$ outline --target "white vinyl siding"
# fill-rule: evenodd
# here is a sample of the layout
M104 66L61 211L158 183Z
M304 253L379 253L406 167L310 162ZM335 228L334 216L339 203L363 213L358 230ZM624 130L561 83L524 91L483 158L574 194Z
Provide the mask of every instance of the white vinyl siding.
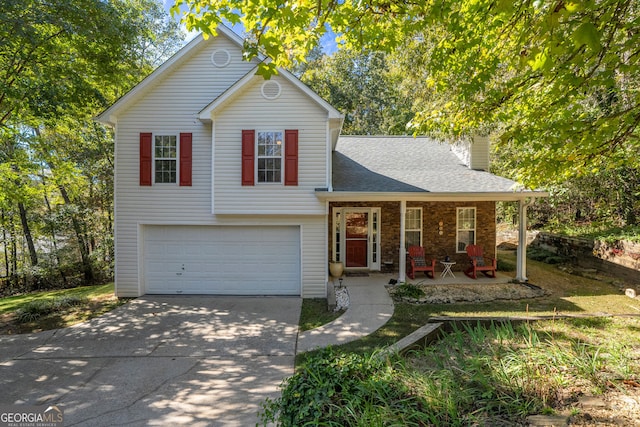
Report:
M315 197L314 188L326 185L326 140L325 135L326 111L320 110L308 97L294 94L289 85L283 84L283 95L277 100L296 98L285 108L277 111L279 123L274 123L273 116L251 121L251 116L274 113L272 109L243 101L241 107L230 106L226 111L233 123L225 127L221 122L213 124L234 137L223 140L222 147L216 149L217 154L233 151L232 155L222 157L216 163L216 178L222 181L216 187L224 196L228 212L241 211L249 215L212 215L212 140L212 123L204 123L196 118L198 113L254 67L255 63L243 62L240 48L222 36L210 39L192 50L189 57L182 57L182 65L155 81L153 85L145 89L145 93L117 117L115 156L115 233L116 258L115 275L117 295L123 297L143 295L144 246L143 241L145 225L254 226L300 226L302 291L304 297L326 297L327 258L324 210ZM300 129L300 174L304 185L299 188L278 186L282 194L268 190L252 199L251 192L238 196L231 193L240 191L240 146L242 128L267 129L274 126L278 129ZM178 135L183 132L193 134L192 186L163 185L139 186L139 136L141 132L150 132L156 135ZM224 68L215 67L211 62L211 52L223 48L231 53L231 62ZM232 112L241 110L247 120L234 120ZM296 109L307 111L299 121ZM255 102L268 102L259 95ZM264 201L266 206L261 206L255 201ZM295 118L290 121L283 118L289 116ZM233 207L236 200L241 206Z
M258 76L247 84L247 88L240 94L215 111L213 213L218 214L250 214L254 213L275 214L324 214L325 208L315 195L315 188L327 187L327 165L326 130L327 112L309 100L306 95L283 78L276 76L271 78L281 84L281 95L275 100L266 100L261 93L262 77ZM298 186L283 186L265 185L241 186L241 142L242 130L255 130L257 135L260 131L269 129L298 130Z

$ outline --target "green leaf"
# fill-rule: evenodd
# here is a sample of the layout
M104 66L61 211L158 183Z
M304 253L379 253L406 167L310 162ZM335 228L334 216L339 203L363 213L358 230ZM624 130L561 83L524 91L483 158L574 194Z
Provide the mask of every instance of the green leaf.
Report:
M600 35L598 30L594 24L590 22L584 22L575 30L572 36L575 44L578 48L584 45L588 46L591 50L595 52L601 50Z

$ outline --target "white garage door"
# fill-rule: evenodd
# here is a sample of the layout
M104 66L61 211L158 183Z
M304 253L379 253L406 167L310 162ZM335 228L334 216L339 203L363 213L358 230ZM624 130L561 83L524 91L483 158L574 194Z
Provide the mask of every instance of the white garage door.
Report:
M144 226L144 277L146 294L209 294L232 295L301 295L300 265L300 227L267 227L159 226Z

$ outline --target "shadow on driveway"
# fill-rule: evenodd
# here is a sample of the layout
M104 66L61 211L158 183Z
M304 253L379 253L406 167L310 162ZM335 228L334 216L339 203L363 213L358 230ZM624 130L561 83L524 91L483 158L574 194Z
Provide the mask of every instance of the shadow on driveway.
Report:
M66 426L86 426L137 425L242 426L255 425L261 402L267 397L277 397L282 379L293 374L301 299L268 297L144 296L93 320L70 328L33 334L0 337L0 405L15 404L35 405L56 404L64 410Z

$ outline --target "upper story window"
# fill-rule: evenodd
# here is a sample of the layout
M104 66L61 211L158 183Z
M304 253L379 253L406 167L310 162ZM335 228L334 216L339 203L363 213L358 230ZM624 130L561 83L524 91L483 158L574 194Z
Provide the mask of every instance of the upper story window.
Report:
M279 183L285 186L298 186L298 130L294 129L279 131L257 131L248 129L242 131L241 182L241 186L253 186L257 183Z
M410 246L422 246L422 208L407 208L405 218L405 243L407 249Z
M154 142L154 159L155 183L176 183L177 175L177 140L175 135L155 135Z
M456 248L457 253L465 252L467 246L476 243L476 207L462 207L457 209L457 225Z
M283 144L283 132L278 131L274 132L267 132L259 131L257 138L257 179L258 183L282 183L282 166Z
M139 186L150 186L155 183L177 183L181 186L192 186L192 133L180 133L179 138L175 135L154 134L147 132L139 133L139 147L140 151L139 164Z

